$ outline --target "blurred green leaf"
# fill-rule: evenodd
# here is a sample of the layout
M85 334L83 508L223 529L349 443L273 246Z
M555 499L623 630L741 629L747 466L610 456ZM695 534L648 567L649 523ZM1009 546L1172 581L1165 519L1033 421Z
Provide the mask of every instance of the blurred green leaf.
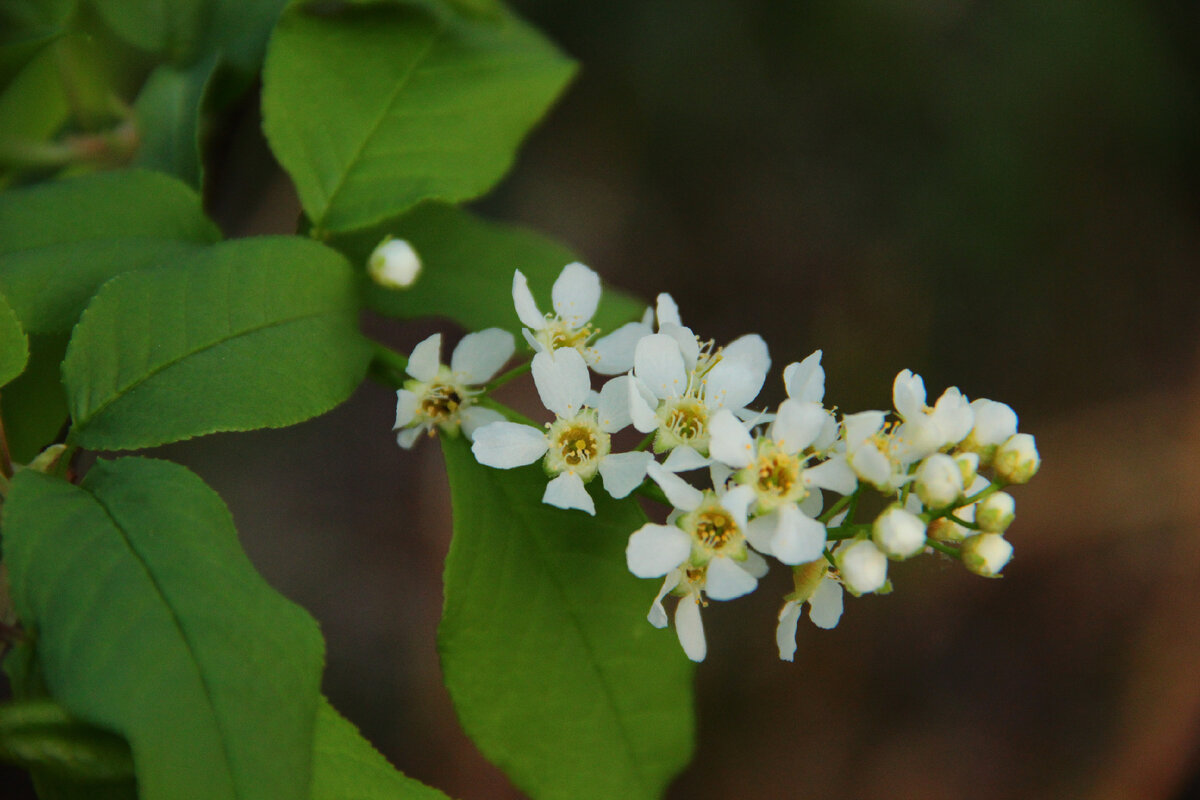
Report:
M183 68L164 63L152 71L134 104L140 137L140 144L133 165L170 173L196 188L202 186L201 129L201 113L207 87L217 63L218 56L214 53Z
M34 632L38 664L49 695L80 719L123 735L131 746L142 800L308 798L323 646L315 621L264 583L240 548L230 515L219 497L189 470L170 462L130 458L95 464L79 486L27 469L15 475L3 509L5 559L10 573L13 603L25 627Z
M222 61L245 75L256 74L260 70L269 36L288 0L211 0L213 18L207 28L207 39L202 49L207 52L220 50Z
M100 290L75 328L62 369L73 422L70 440L90 449L130 449L150 446L220 431L239 431L295 424L330 410L353 393L365 374L371 351L357 329L358 300L353 272L338 252L296 236L231 240L184 257L172 267L127 273L111 280Z
M439 800L446 800L446 795L400 773L362 737L356 728L333 708L323 697L318 707L315 733L312 787L312 800Z
M29 344L28 339L11 307L2 295L0 295L0 386L4 386L23 372L29 358Z
M423 199L459 201L479 196L492 187L510 167L519 142L544 113L572 75L573 64L531 27L511 15L489 19L429 11L417 3L382 2L328 6L315 3L294 5L285 12L269 45L263 80L264 129L273 152L294 180L305 210L318 230L343 231L366 227L399 214Z
M30 769L42 769L80 782L121 780L133 777L133 764L128 744L120 737L81 722L52 700L39 699L13 702L0 706L0 759Z
M578 258L569 249L554 240L524 228L487 221L457 207L433 202L421 204L395 221L363 231L334 237L329 243L346 253L356 263L362 264L386 234L409 241L420 256L424 269L415 284L407 290L391 290L368 281L366 293L367 305L382 314L403 318L436 315L447 317L472 330L495 326L519 333L521 325L513 307L511 291L514 269L521 269L544 310L550 310L550 289L564 266ZM646 304L617 290L606 288L593 324L606 332L640 316Z
M67 336L63 334L29 336L29 362L22 374L3 388L0 399L0 410L11 455L14 461L23 464L32 460L40 451L53 442L68 420L68 408L61 378L61 365L67 347Z
M53 46L45 46L37 49L25 63L13 68L13 73L0 94L0 187L7 168L38 163L41 157L39 146L57 134L69 118L70 110L67 93L60 71L57 55ZM5 248L4 239L0 239L0 248Z
M596 516L556 509L540 502L548 478L537 466L504 471L478 465L464 440L442 440L453 504L454 532L444 574L445 606L438 639L445 681L464 729L486 756L504 770L519 788L540 800L564 800L657 798L690 757L693 744L692 669L670 631L654 629L645 618L657 587L635 578L625 568L624 550L630 534L646 521L635 499L616 501L595 491Z
M166 58L176 63L185 63L195 54L208 22L211 0L89 0L91 4L110 28L123 40L141 49Z
M68 332L98 287L109 278L126 271L174 260L201 244L219 240L220 232L204 215L197 194L183 184L165 175L147 171L131 170L93 175L0 193L0 287L28 333Z

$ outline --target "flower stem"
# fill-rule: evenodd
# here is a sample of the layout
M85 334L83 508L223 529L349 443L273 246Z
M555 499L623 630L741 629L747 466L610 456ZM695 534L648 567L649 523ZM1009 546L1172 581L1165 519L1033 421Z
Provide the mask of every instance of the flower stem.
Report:
M526 361L507 371L491 381L482 388L482 392L486 394L491 392L515 378L529 371L531 368L532 361Z
M961 559L961 553L958 549L932 539L927 537L926 540L926 545L937 551L957 559Z

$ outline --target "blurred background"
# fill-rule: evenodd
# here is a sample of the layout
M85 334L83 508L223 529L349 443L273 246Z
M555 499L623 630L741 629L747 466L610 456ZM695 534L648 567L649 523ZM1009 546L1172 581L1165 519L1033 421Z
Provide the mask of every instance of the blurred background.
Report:
M699 756L669 791L670 798L1200 798L1200 135L1200 6L1190 2L1115 0L848 0L825 4L755 0L613 0L600 4L523 0L514 6L583 64L576 84L527 144L511 177L477 208L492 217L527 224L567 242L608 281L647 298L669 290L692 328L721 342L753 330L767 338L775 364L761 400L772 405L783 398L779 367L823 348L828 402L848 411L889 407L891 380L902 367L922 373L933 397L948 385L1011 404L1042 450L1043 471L1016 496L1015 555L1002 580L986 581L932 557L893 566L894 594L851 600L834 632L801 623L795 664L776 659L774 617L791 581L780 571L746 599L708 607L709 658L698 670ZM201 439L164 450L197 470L229 503L251 557L271 582L318 617L328 642L327 694L399 768L463 800L521 797L461 734L440 678L434 639L441 603L440 570L450 537L448 493L436 445L401 452L390 435L395 394L369 383L332 414L293 429ZM256 97L249 97L212 148L210 210L230 235L293 231L299 205L257 133ZM372 334L405 349L442 325L368 320ZM528 385L507 399L537 408Z

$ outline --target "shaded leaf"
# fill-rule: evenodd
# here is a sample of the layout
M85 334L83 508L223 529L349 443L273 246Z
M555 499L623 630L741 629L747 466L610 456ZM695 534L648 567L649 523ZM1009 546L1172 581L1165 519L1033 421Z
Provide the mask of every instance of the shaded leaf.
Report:
M191 472L171 462L129 458L94 465L79 487L28 469L16 474L4 506L4 552L10 575L13 603L25 627L34 632L38 666L48 694L81 720L121 734L132 749L140 796L144 799L307 798L309 789L313 734L324 648L314 620L264 583L241 549L230 516L220 498Z
M0 294L0 386L4 386L18 376L24 371L29 355L29 342L16 316L4 297Z
M452 493L454 534L445 569L445 607L438 638L445 681L464 729L485 755L504 770L518 787L538 799L658 798L672 777L689 761L693 738L692 671L671 631L654 629L645 619L656 587L627 573L624 551L629 535L646 520L635 500L615 501L594 491L597 516L557 509L540 502L547 478L537 466L506 471L479 466L464 440L442 440Z
M209 0L89 0L91 4L111 29L121 38L134 46L177 62L186 61L195 53L205 29L209 10Z
M215 53L182 68L164 64L154 69L143 86L134 106L140 133L140 144L133 165L171 174L198 189L202 181L202 163L200 141L200 116L207 86L217 63L217 57Z
M371 352L357 328L358 303L353 272L339 253L296 236L231 240L185 257L174 267L126 273L102 287L76 327L62 368L73 423L70 440L90 449L134 449L219 431L239 431L291 425L326 412L349 397L364 377Z
M432 12L416 3L379 2L335 6L299 3L286 10L269 44L263 79L264 130L274 153L295 182L304 208L317 230L342 231L366 227L401 213L423 199L434 198L453 202L478 197L494 185L511 166L517 145L567 83L573 64L534 30L510 14L491 18Z
M133 776L133 765L128 744L120 737L81 722L56 703L48 700L26 700L0 705L0 759L30 769L40 769L81 782L124 780Z
M67 345L67 336L57 334L29 336L29 360L24 372L0 391L0 410L11 455L17 463L28 463L43 449L54 442L68 420L68 411L65 393L61 381L61 365Z

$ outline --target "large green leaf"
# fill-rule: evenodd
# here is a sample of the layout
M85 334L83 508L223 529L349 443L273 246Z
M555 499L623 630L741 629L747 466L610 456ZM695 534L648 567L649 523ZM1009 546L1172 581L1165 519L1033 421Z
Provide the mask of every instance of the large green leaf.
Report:
M0 386L4 386L23 372L29 357L29 342L15 314L5 298L0 294Z
M185 67L162 64L153 70L143 86L134 106L141 136L140 145L134 160L134 165L172 174L194 187L201 187L202 167L200 142L202 106L207 86L217 64L217 55L213 53Z
M488 18L459 14L442 5L439 14L420 3L381 2L360 4L297 3L284 13L269 45L264 72L264 129L273 152L294 180L304 208L317 229L341 231L366 227L398 214L425 198L458 201L478 197L494 185L511 165L517 145L567 83L574 65L532 28L507 13Z
M454 535L445 568L445 609L438 636L445 681L464 729L484 753L535 799L568 800L657 798L690 757L693 737L692 672L671 631L654 629L645 619L656 587L627 573L624 552L629 535L646 520L634 498L618 502L594 492L597 516L557 509L540 502L547 478L537 466L502 472L477 464L464 440L443 440L454 514Z
M126 170L51 183L0 194L0 286L28 333L52 333L69 331L100 284L119 273L161 263L168 263L200 244L218 241L221 233L204 215L197 194L182 183L157 172Z
M351 395L364 376L371 352L357 328L358 301L353 272L338 252L297 236L231 240L185 257L174 267L132 272L114 278L101 289L76 326L62 367L73 424L70 440L90 449L129 449L151 446L219 431L239 431L295 424L330 410Z
M422 259L423 271L414 285L406 290L392 290L368 282L366 297L370 308L387 315L405 318L433 315L449 317L472 331L494 326L519 333L521 325L513 307L511 291L514 269L522 270L544 310L550 311L550 290L564 265L578 259L566 246L528 229L486 221L465 210L443 203L431 202L421 204L398 219L367 230L334 237L329 243L346 253L354 262L362 264L386 234L409 241ZM594 323L602 331L609 331L641 315L645 304L612 288L605 289Z
M318 708L314 746L312 800L446 800L446 795L400 773L362 737L353 724L343 717L323 698Z
M42 679L50 695L81 720L124 735L131 748L142 800L308 798L323 646L315 621L264 583L240 548L231 518L220 498L189 470L170 462L129 458L94 465L79 486L26 469L15 476L4 506L4 557L10 573L13 602L21 621L33 634Z

